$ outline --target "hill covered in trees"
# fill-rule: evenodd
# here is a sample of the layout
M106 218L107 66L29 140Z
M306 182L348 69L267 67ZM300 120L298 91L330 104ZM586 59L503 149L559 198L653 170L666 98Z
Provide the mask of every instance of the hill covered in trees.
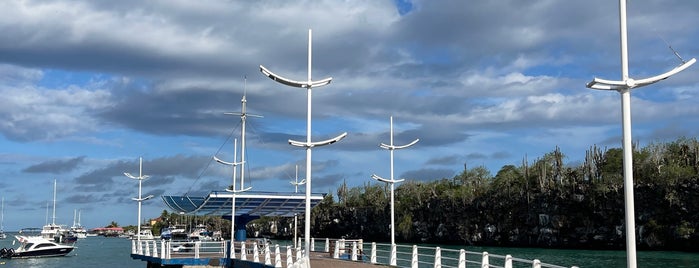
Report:
M587 152L583 163L575 165L564 164L564 154L557 148L530 163L525 158L519 166L505 165L493 176L484 166L467 169L452 178L444 178L428 182L407 180L396 187L396 238L398 242L482 245L621 249L625 246L622 153L620 148L604 149L593 146ZM634 150L634 171L637 241L640 249L659 249L699 251L699 144L696 139L681 138L673 142L653 144ZM362 187L348 188L345 184L339 187L334 198L331 193L312 213L313 237L361 237L379 241L390 241L390 189L384 184L366 182ZM288 237L290 228L278 228L277 235ZM289 219L273 219L283 226L293 226Z

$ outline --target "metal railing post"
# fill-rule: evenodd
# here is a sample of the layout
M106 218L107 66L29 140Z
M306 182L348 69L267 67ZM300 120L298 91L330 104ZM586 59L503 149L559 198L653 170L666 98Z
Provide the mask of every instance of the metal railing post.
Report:
M351 260L353 261L357 261L357 251L358 253L357 243L355 240L353 243L351 255Z
M311 238L310 245L310 251L315 251L315 238Z
M253 262L258 263L260 262L259 258L259 254L256 242L253 242Z
M330 251L329 249L330 241L329 243L329 238L326 238L325 243L325 252L329 252Z
M441 249L440 247L436 247L435 251L434 264L434 268L441 268Z
M195 250L194 248L195 252L194 257L198 259L200 256L200 251L201 241L196 241L195 244Z
M390 265L395 266L396 266L397 260L397 256L396 245L394 244L391 245L391 250L390 255L391 253L390 260Z
M371 251L370 261L372 264L376 264L377 262L377 256L376 243L374 242L372 242Z
M412 249L411 262L411 267L414 268L418 268L419 266L419 259L418 250L416 245L413 245ZM393 264L394 266L397 264Z
M482 257L481 267L484 268L489 268L489 257L488 252L483 252Z
M293 261L293 256L291 248L291 246L287 246L286 249L286 267L292 267Z
M536 259L534 259L532 263L532 268L541 268L541 264L540 260Z
M246 245L244 241L241 241L241 247L240 245L241 250L240 257L241 260L247 260L247 254Z
M269 244L267 243L265 243L264 247L264 251L265 257L264 255L265 260L265 264L267 265L271 265L272 264L271 260Z
M132 240L132 252L130 253L135 254L137 253L136 242L135 240Z
M338 259L339 257L340 251L339 247L340 249L340 242L341 244L340 240L336 240L335 242L335 246L333 256L333 258Z
M141 243L145 245L145 256L151 256L150 252L150 248L147 241L143 240L145 241L140 241L142 242L138 244L142 244Z
M459 253L458 268L465 268L466 260L466 251L464 249L460 249Z
M508 255L505 256L505 262L504 267L507 268L512 268L513 266L513 260L512 256L508 254Z
M153 257L158 258L158 249L156 240L152 240L153 248Z
M282 262L281 258L280 249L278 244L276 244L275 247L275 267L282 267Z

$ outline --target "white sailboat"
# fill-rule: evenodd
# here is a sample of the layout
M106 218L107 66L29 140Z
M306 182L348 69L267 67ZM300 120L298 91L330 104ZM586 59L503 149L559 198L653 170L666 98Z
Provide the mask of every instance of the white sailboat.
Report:
M6 234L4 232L4 228L3 224L4 220L4 196L2 199L2 204L0 210L0 239L4 239L6 238Z
M80 211L74 210L74 220L73 224L70 228L70 232L74 234L78 239L82 239L87 237L87 230L81 225L80 220L80 215L81 215ZM77 215L77 222L76 219L76 213Z
M53 204L53 208L52 223L44 225L41 231L41 237L51 241L55 241L59 243L64 243L65 234L67 234L68 230L62 226L55 223L56 213L56 180L54 180Z

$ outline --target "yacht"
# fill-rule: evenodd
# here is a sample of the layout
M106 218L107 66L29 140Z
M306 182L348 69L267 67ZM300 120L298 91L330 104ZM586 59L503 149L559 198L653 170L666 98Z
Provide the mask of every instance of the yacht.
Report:
M18 235L14 237L21 243L17 249L11 248L4 248L0 249L0 258L28 258L51 257L57 257L64 256L70 253L75 247L71 245L60 244L51 240L46 239L40 236L28 236Z

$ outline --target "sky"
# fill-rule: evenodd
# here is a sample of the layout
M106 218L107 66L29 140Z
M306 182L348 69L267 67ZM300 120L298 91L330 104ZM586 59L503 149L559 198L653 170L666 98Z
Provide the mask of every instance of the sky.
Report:
M109 224L136 225L138 182L125 176L124 172L139 175L139 158L143 158L142 194L156 197L143 202L143 218L156 217L166 208L160 195L202 196L231 185L232 168L212 161L213 156L232 162L234 155L234 139L240 139L241 119L224 113L241 111L241 99L245 91L248 113L263 117L248 117L246 128L246 185L258 191L291 192L297 164L300 180L305 177L306 151L288 144L288 140L306 140L307 90L283 85L260 74L259 65L292 80L307 80L308 32L312 28L313 81L332 76L332 83L312 90L312 140L329 139L347 131L348 136L338 143L313 149L312 192L335 194L341 182L353 186L378 183L371 179L371 173L390 178L390 152L378 146L391 140L389 120L393 117L394 143L399 146L420 138L416 145L394 152L394 177L425 182L455 176L466 168L484 166L494 175L503 165L520 165L525 156L531 162L560 146L568 165L580 164L589 146L618 149L621 145L620 93L585 88L594 77L621 80L618 2L603 0L577 1L447 1L396 0L392 1L225 1L221 0L89 1L0 1L0 169L5 231L40 226L52 221L53 181L57 181L56 223L73 225L74 211L79 210L81 224L91 229ZM670 46L686 61L699 54L699 1L665 0L634 0L628 2L629 68L631 78L640 79L663 73L682 63ZM645 144L699 136L699 66L694 66L657 84L631 91L633 141Z

